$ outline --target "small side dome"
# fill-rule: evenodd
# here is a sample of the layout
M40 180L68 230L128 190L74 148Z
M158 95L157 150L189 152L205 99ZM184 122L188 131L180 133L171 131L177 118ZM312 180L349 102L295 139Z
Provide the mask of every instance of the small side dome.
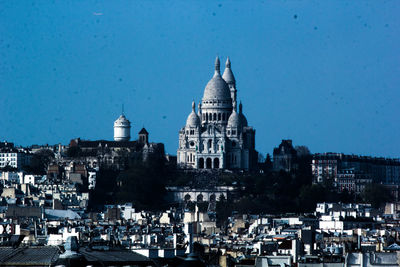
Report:
M236 111L237 108L236 101L234 101L233 104L232 114L230 116L228 120L228 122L227 126L230 127L241 127L241 120L240 113L239 115Z
M192 112L191 112L187 119L186 126L196 127L200 125L200 120L197 114L196 114Z
M227 126L230 127L240 127L241 123L241 119L239 115L235 110L230 116L228 120L228 122Z
M195 109L195 104L193 100L192 105L192 111L189 115L186 122L186 126L195 127L201 126L200 125L200 119L198 115L196 114Z

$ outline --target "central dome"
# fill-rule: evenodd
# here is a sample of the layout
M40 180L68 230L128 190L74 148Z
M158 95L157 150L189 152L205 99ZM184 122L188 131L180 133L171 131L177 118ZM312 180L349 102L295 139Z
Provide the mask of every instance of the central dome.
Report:
M211 100L212 99L224 100L231 99L230 90L228 85L222 78L219 74L218 75L214 75L214 77L210 80L205 88L203 99Z
M203 100L230 100L231 98L230 90L228 85L225 80L221 77L220 72L220 65L219 58L217 58L215 64L215 72L213 77L208 83L205 88L203 98Z

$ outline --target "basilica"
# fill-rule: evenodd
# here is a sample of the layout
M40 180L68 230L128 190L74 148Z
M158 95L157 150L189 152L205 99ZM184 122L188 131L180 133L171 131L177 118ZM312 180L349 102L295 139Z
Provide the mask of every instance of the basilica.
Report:
M226 62L226 66L222 77L220 71L220 62L217 56L215 63L215 71L213 76L206 86L202 100L198 105L197 113L194 101L192 104L192 110L187 119L186 124L179 132L179 147L177 153L177 163L179 168L188 169L219 169L242 170L248 171L254 169L257 163L257 153L255 149L255 130L249 126L246 118L243 113L242 104L237 105L237 95L236 82L231 67L231 63L228 57Z

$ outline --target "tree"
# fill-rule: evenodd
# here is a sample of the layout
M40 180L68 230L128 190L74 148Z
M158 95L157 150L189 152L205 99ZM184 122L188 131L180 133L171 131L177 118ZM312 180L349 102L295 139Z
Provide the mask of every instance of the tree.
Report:
M371 203L372 207L377 208L381 207L381 205L391 200L391 195L388 189L382 185L380 184L370 184L366 185L362 193L361 194L362 199L367 203Z
M216 203L216 217L217 221L216 222L218 227L220 227L226 229L227 224L227 220L230 215L231 217L232 211L232 203L227 201L223 194L222 194Z
M144 163L137 163L129 169L120 174L117 180L117 184L119 185L116 195L117 201L121 203L132 202L139 209L158 210L162 210L166 193L165 186L165 177L166 175L164 162L155 160Z
M311 154L309 148L306 146L296 146L295 149L297 153L297 155L298 157L307 156Z
M265 157L261 154L263 153L258 153L258 162L261 163L265 162Z
M78 146L70 146L67 151L66 153L68 157L76 157L80 156L82 151L81 150Z
M299 207L301 207L302 211L311 211L315 209L317 203L327 201L329 196L329 192L326 188L319 184L314 184L316 185L307 185L302 187L300 191L299 198Z
M23 166L24 171L35 174L39 174L42 175L46 173L47 172L47 168L50 163L54 158L55 157L54 152L48 149L40 149L40 150L33 154L33 156L31 160L30 165L26 166Z

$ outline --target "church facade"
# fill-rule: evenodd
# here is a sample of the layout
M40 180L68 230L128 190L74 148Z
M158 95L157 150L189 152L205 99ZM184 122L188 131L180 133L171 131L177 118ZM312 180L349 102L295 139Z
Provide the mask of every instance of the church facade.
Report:
M220 74L220 62L218 56L215 62L215 70L212 78L205 87L204 94L201 103L199 103L197 113L194 101L192 104L192 110L187 119L186 124L179 132L179 147L177 153L177 163L179 168L188 169L214 169L251 170L256 167L258 154L255 149L255 130L248 123L243 111L242 104L237 105L237 95L236 82L231 68L231 64L228 57L223 75Z

